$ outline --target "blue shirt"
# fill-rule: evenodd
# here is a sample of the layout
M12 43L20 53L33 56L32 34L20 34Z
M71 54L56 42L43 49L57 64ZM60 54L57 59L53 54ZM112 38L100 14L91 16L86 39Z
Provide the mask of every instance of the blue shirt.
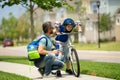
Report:
M52 45L51 38L43 34L44 35L40 36L41 39L41 37L45 37L47 38L45 39L46 38L43 38L39 41L39 45L42 45L46 47L46 50L51 51L52 47ZM46 39L47 39L47 43L46 40ZM46 45L47 44L47 47Z
M63 42L66 42L68 39L68 35L66 34L62 35L57 35L55 39L55 40ZM70 31L66 31L65 29L65 26L61 25L59 28L59 32L61 33L61 32L65 33L69 33L73 30Z

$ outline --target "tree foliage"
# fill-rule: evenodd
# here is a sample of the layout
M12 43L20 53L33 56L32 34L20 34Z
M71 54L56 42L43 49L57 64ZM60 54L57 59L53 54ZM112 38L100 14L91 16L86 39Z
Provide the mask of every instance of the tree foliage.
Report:
M2 20L1 29L2 34L4 38L11 38L12 40L13 36L14 38L16 34L14 30L15 29L17 24L17 19L11 14L13 13L9 13L9 18L7 19L3 18Z
M102 32L110 30L111 28L112 20L111 22L110 14L102 14L100 20L100 31Z
M66 1L67 0L0 0L1 3L0 4L3 9L5 6L19 5L20 4L26 8L30 11L30 15L31 29L31 38L34 39L35 38L34 27L34 22L33 15L34 11L36 8L40 8L46 10L51 10L55 7L62 7L64 5L68 5Z
M86 8L83 6L81 5L83 4L81 0L75 2L76 6L76 8L75 9L78 16L78 20L81 22L82 26L81 26L82 30L81 35L82 33L82 37L84 34L84 28L86 27L82 27L84 26L86 22L86 18L84 17L86 12ZM75 34L75 38L76 36L75 41L76 42L78 42L78 35ZM73 30L76 31L77 31L77 29Z
M30 25L28 21L29 20L24 19L26 18L21 17L21 19L20 17L17 23L16 33L17 32L18 33L18 37L17 38L21 37L24 38L28 38L29 36Z
M65 4L66 4L65 0L1 0L2 3L1 4L3 9L5 6L11 6L16 4L17 5L21 4L22 5L28 8L30 8L29 5L30 7L30 2L31 2L38 7L39 7L45 10L49 10L54 8L55 7L60 7Z
M18 39L19 37L26 38L28 37L28 34L29 30L28 32L30 24L26 21L25 20L24 18L17 19L17 18L12 15L12 13L9 13L9 17L7 19L3 18L0 26L1 30L0 28L0 39L2 39L3 37L3 39L7 38L12 39Z

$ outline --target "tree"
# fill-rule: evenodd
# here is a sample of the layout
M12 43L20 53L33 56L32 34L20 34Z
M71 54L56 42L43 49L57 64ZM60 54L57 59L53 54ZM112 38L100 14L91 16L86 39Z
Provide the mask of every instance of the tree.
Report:
M111 34L112 23L113 23L111 19L110 14L102 14L100 20L100 32L110 31L110 36Z
M1 4L0 2L0 5L3 5L0 7L4 8L6 6L19 5L20 4L24 7L28 9L30 11L30 15L31 29L31 39L33 40L35 38L34 27L34 23L33 14L34 12L37 8L41 8L45 10L51 10L55 7L62 7L64 5L68 5L65 0L0 0Z
M79 21L81 22L82 26L81 25L82 31L81 36L85 35L84 34L84 30L85 26L84 28L86 21L85 15L86 13L86 8L83 6L81 5L83 4L81 0L79 1L77 1L75 2L76 6L76 12L78 16ZM75 41L78 42L78 35L75 35L77 40ZM78 30L73 30L76 31Z
M18 19L11 14L13 13L9 13L9 17L7 19L3 18L0 26L0 39L5 39L6 38L13 39L17 39L21 37L22 38L28 38L29 26L31 25L27 22L29 21L25 19L24 16Z
M110 14L103 14L100 19L100 31L102 32L107 31L111 29L109 25L110 25L111 19L110 18Z
M24 16L18 19L16 31L18 36L17 38L21 38L19 37L25 38L29 38L29 29L30 25L28 21L28 20L25 19Z
M9 15L8 19L3 18L2 20L1 27L1 31L4 38L8 38L13 39L14 38L16 34L15 30L17 25L17 18L12 15L12 13L9 13Z

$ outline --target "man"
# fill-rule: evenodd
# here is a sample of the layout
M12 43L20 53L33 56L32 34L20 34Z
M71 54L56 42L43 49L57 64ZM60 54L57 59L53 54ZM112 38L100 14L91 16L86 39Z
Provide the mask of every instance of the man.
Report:
M57 77L61 77L61 75L59 69L63 68L64 64L63 62L55 58L55 54L59 54L59 51L58 50L54 50L52 51L51 47L52 49L52 44L51 40L50 35L53 34L53 28L52 23L48 21L48 22L43 23L42 27L43 29L44 34L41 36L39 37L41 38L43 38L39 41L38 51L40 54L40 58L34 61L35 66L39 68L38 71L44 76L48 76L51 72L53 70L58 70L56 74ZM46 37L44 38L41 37ZM46 45L47 43L47 47Z

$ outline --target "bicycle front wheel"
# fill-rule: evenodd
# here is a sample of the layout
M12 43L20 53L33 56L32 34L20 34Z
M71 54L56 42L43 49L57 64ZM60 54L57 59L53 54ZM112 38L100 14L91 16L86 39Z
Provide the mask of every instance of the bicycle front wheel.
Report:
M72 48L71 50L71 54L70 59L73 72L73 74L77 77L81 76L80 75L80 66L79 59L76 49Z

